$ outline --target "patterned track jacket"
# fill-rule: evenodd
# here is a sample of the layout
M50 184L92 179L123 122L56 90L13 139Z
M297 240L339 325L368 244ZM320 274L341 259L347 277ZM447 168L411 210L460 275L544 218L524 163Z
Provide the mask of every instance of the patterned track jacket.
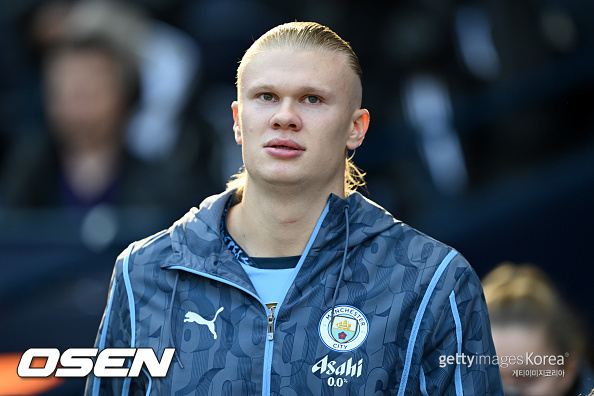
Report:
M478 277L463 257L451 248L396 220L383 209L356 193L344 200L332 195L297 266L296 276L287 285L287 295L272 314L260 298L242 267L221 239L219 228L223 211L231 191L204 200L199 209L194 208L168 230L135 243L118 257L111 282L107 305L97 338L96 347L151 347L161 357L165 348L177 348L166 377L153 379L145 368L136 378L88 378L87 395L305 395L502 395L501 380L496 362L487 309Z

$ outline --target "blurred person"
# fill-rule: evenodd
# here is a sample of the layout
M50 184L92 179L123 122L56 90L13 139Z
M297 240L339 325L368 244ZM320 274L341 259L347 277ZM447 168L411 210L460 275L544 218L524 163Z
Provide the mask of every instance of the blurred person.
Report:
M227 191L204 200L198 209L194 208L170 228L133 244L117 258L107 304L96 342L96 347L150 347L161 357L167 347L176 348L166 378L151 378L146 370L135 378L88 378L86 394L244 394L377 394L503 394L497 365L440 364L441 357L453 357L462 351L492 358L495 354L481 285L474 271L459 253L396 220L386 211L353 190L364 183L362 174L347 154L361 145L369 125L369 112L362 108L361 69L351 46L328 28L316 23L296 22L277 26L260 37L246 52L237 71L237 100L232 103L234 139L242 148L245 169L229 182Z
M10 105L11 111L6 114L8 146L17 145L22 134L38 134L44 125L42 97L42 64L47 54L65 40L79 40L89 37L99 37L117 44L122 52L134 55L142 88L135 105L128 115L124 129L126 149L128 153L147 163L168 164L179 152L180 146L186 143L188 129L204 128L202 121L186 114L198 92L201 73L201 49L189 35L165 22L150 17L142 5L118 1L96 0L28 0L17 8L13 29L6 29L16 37L5 37L6 50L2 54L3 64L11 73L0 76L0 85L6 84L13 91L2 97ZM225 181L217 175L218 190ZM201 138L208 134L201 132Z
M66 40L47 55L44 62L44 105L49 133L41 133L34 136L24 136L11 152L2 179L4 187L4 204L8 207L66 207L87 210L101 203L115 205L166 204L186 203L193 199L194 189L166 166L150 166L130 155L124 144L124 132L128 118L136 106L141 88L136 60L115 43L100 36ZM200 172L196 172L196 182L200 182ZM160 181L159 187L155 183L156 179Z
M186 33L166 23L150 17L144 9L135 3L109 0L88 0L77 2L72 8L65 22L66 35L74 37L103 36L119 43L130 53L137 57L139 73L143 88L140 95L138 104L131 115L126 126L126 146L133 155L146 162L153 163L166 162L175 152L183 131L183 112L189 102L190 96L197 89L201 66L201 50L195 41Z
M505 261L483 278L484 291L491 320L493 338L500 362L501 375L506 395L531 396L568 396L587 395L594 385L594 374L586 360L586 338L582 327L575 314L562 298L551 279L539 268L531 264L516 265ZM540 360L546 356L553 356L551 358Z
M139 86L134 65L129 65L123 55L112 52L106 46L102 48L99 41L93 42L89 40L76 47L59 49L48 59L46 73L47 89L46 106L51 125L51 130L61 151L64 195L80 203L101 200L103 195L114 193L112 186L116 180L121 159L122 147L122 132L127 116L137 99Z
M14 154L14 161L4 176L7 193L5 198L7 206L92 206L102 201L115 201L116 187L123 152L122 131L127 115L136 102L140 87L135 64L109 42L98 38L63 43L48 54L44 62L44 104L49 134L36 140L30 138L21 142Z

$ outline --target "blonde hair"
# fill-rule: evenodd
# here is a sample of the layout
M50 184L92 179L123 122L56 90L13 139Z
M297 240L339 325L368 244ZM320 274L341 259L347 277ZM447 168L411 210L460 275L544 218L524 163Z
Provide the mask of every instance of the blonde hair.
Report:
M348 42L344 40L333 31L327 27L314 22L290 22L276 27L268 31L253 43L243 56L237 71L236 84L239 89L241 75L250 58L255 54L261 51L280 48L291 48L299 50L315 50L323 52L344 54L348 65L358 77L359 83L361 82L362 73L358 58ZM354 154L345 159L345 196L366 184L364 179L365 173L353 163L352 158ZM238 173L232 176L227 185L227 189L237 189L236 195L241 199L247 180L247 172L243 166Z
M556 348L558 353L573 352L581 353L585 349L586 339L581 325L576 316L565 302L552 281L544 271L532 264L523 264L519 265L509 262L503 262L483 279L482 283L492 325L502 325L517 324L531 326L543 326L552 345Z

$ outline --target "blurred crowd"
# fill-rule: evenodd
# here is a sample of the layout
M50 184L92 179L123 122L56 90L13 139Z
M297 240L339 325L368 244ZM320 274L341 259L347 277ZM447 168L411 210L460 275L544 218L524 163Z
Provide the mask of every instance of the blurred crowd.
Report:
M102 310L113 260L126 243L164 228L204 198L221 190L241 165L241 151L233 139L230 103L235 99L235 72L239 60L252 41L273 26L292 20L312 20L327 25L352 44L363 66L364 106L371 111L372 124L364 145L355 153L354 162L368 173L366 194L401 219L462 251L482 277L504 258L537 262L558 281L561 290L575 292L569 302L582 309L586 328L594 316L582 285L594 276L586 247L592 233L583 222L594 217L589 199L594 196L594 40L594 3L577 0L412 0L393 2L324 1L276 2L265 0L21 0L0 3L0 266L0 340L0 354L33 346L86 346L92 341ZM47 338L29 312L60 324L61 337ZM544 220L558 208L556 227Z
M229 134L229 104L235 95L233 84L237 62L254 37L287 20L316 20L328 25L348 39L360 57L364 72L365 106L370 109L374 120L366 145L355 158L368 173L369 193L389 210L412 215L438 200L454 199L480 187L591 142L593 117L589 109L593 99L594 30L588 20L594 6L580 1L439 1L422 0L397 2L389 6L378 2L303 2L283 5L261 0L246 1L134 0L125 1L26 0L0 8L2 54L0 76L1 201L3 206L92 205L102 201L123 204L189 205L218 190L241 163L239 152ZM61 196L45 189L56 180L46 178L50 173L60 177ZM88 65L102 62L90 53L104 52L103 71L91 71ZM111 93L104 80L118 78ZM115 78L109 68L122 68L123 75ZM44 167L44 175L37 174L36 167ZM60 168L45 167L50 161ZM94 92L99 85L106 92ZM146 183L147 173L154 183Z

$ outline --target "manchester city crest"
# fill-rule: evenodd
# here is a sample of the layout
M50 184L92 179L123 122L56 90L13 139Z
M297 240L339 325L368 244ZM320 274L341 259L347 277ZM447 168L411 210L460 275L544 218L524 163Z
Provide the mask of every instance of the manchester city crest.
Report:
M319 326L319 334L321 339L328 348L340 352L346 352L351 351L357 348L364 342L367 337L369 326L369 322L363 313L357 308L347 305L340 305L335 307L333 319L331 313L331 309L325 312L320 321Z

